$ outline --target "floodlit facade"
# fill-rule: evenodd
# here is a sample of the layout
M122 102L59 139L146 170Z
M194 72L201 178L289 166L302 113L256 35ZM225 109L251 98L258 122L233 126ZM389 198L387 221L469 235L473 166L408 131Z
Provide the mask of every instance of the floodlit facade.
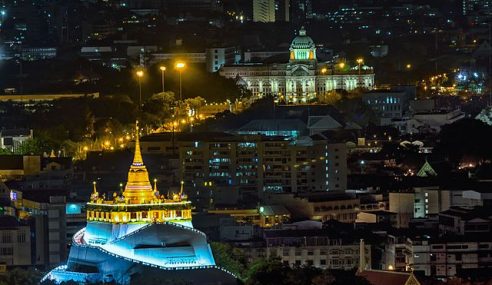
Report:
M193 228L191 220L191 204L181 192L168 197L160 194L156 186L152 187L148 173L142 159L138 135L137 134L134 159L128 174L128 179L125 190L111 198L99 194L95 185L90 201L87 205L87 226L74 235L67 264L57 267L47 274L44 278L60 283L72 280L80 283L113 282L117 284L129 284L132 275L158 271L159 278L168 277L173 280L180 280L192 284L236 284L235 277L224 269L217 267L205 234Z
M238 84L242 85L252 92L255 97L273 96L283 103L300 104L314 101L318 98L326 95L330 90L342 89L350 91L359 87L372 89L374 85L374 70L361 62L354 66L341 62L335 66L332 62L322 62L317 60L316 46L312 38L308 36L306 30L302 27L299 31L299 35L293 39L289 51L289 63L277 63L261 64L249 63L223 66L220 71L220 75L229 78L238 80Z

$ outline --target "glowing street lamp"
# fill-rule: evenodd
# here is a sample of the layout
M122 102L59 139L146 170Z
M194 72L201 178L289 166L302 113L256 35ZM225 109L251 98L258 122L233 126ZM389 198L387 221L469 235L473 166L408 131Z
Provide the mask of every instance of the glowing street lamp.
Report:
M136 73L137 79L138 77L139 89L139 108L141 108L142 104L142 94L141 81L144 75L144 74L143 70L138 70Z
M409 62L407 65L406 63L406 69L409 70L413 67L412 66Z
M365 162L364 160L361 160L359 163L361 171L361 174L364 174L364 170Z
M362 84L361 75L361 66L364 62L363 58L358 58L356 61L358 65L359 81L359 88Z
M161 72L161 78L162 92L165 92L165 76L166 66L160 66L159 68Z
M345 68L345 62L340 62L339 65L340 70L341 69Z
M321 73L324 74L327 72L327 67L326 69L325 67L321 69Z
M176 69L178 69L179 73L179 87L180 101L182 101L182 72L185 67L186 66L184 62L177 62L176 65Z

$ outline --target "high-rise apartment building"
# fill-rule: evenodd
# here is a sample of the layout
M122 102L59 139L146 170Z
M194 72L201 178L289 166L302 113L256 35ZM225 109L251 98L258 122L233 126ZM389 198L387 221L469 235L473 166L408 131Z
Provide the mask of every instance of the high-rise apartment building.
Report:
M142 153L179 154L179 180L183 182L185 190L195 189L194 194L199 193L223 191L229 192L248 193L255 196L260 196L264 193L298 193L346 190L347 181L346 152L346 147L344 143L336 143L304 137L293 140L287 140L283 137L269 137L258 135L236 135L221 133L197 133L193 134L162 134L142 138Z
M266 23L271 22L275 22L275 0L253 0L253 21L256 22L261 22Z

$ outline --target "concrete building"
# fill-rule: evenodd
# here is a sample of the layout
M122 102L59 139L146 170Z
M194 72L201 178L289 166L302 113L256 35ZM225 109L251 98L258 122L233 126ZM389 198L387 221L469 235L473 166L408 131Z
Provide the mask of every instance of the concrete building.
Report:
M492 243L488 235L480 237L476 235L471 235L463 238L451 237L441 237L438 239L430 239L426 237L407 238L405 254L406 256L407 271L422 272L425 276L442 277L451 277L466 274L467 271L473 271L479 269L484 270L492 268L492 258L489 253L492 248Z
M462 119L465 118L465 113L460 110L454 110L450 111L444 110L445 111L427 112L419 113L415 113L412 118L419 123L420 127L425 127L435 132L440 132L442 126L453 123Z
M406 249L406 237L398 234L393 234L389 233L386 238L383 254L382 263L382 269L388 270L405 271L406 269L405 249Z
M19 179L25 176L32 175L38 175L41 171L41 157L39 156L5 155L0 155L0 180L14 180Z
M179 52L177 53L170 52L166 53L152 53L151 55L150 64L154 64L156 63L170 61L176 61L178 60L183 61L189 64L200 63L205 63L207 58L207 54L204 52Z
M21 49L21 56L22 60L31 61L50 59L55 58L57 55L57 48L53 47L26 47Z
M397 214L397 227L407 227L411 219L428 217L430 215L436 215L443 211L448 210L452 205L453 196L452 195L454 191L443 190L436 187L417 187L409 192L389 192L389 211Z
M397 223L396 228L404 228L408 227L409 222L414 216L414 203L415 197L414 193L408 192L407 193L401 192L389 192L389 211L397 214Z
M239 62L240 56L238 49L235 47L217 47L215 48L210 48L206 50L206 67L207 71L212 73L219 71L222 66L234 64Z
M264 23L275 22L275 16L276 12L275 5L275 0L253 0L253 21L256 22L260 22Z
M301 120L297 119L261 119L259 120L253 120L242 126L235 131L237 134L246 135L263 135L269 137L282 137L286 138L293 139L297 138L303 135L307 134L306 126Z
M67 254L66 229L66 193L62 190L55 190L53 191L36 189L22 192L13 190L14 195L12 200L15 204L20 218L29 218L33 226L33 236L36 238L32 241L36 250L34 258L33 265L39 265L49 267L57 265L66 258Z
M371 211L369 212L360 212L357 214L357 218L356 223L366 223L373 224L386 225L393 226L393 227L397 225L397 217L396 213L394 213L387 211Z
M318 61L316 53L317 49L313 39L307 35L306 30L302 27L299 31L298 36L294 38L290 46L288 62L264 63L247 63L235 65L226 65L220 69L220 75L233 79L241 79L237 82L250 90L254 96L260 98L267 95L273 96L280 102L291 104L300 104L315 101L321 96L326 95L329 91L337 89L352 90L358 87L372 89L374 85L374 72L372 68L363 64L350 65L344 62L338 63Z
M265 248L258 248L252 249L250 254L256 257L278 258L285 264L293 267L298 266L309 265L323 269L330 269L351 270L359 266L360 252L361 246L359 242L354 236L344 235L330 229L273 229L264 231ZM364 256L366 266L371 267L371 245L364 245L363 248L365 252Z
M400 119L408 112L409 108L409 101L412 99L409 94L403 91L381 90L375 90L363 94L362 97L363 102L365 103L379 115L381 125L386 125L390 123L391 119Z
M242 192L248 192L257 196L267 192L276 193L288 193L345 190L347 181L346 152L346 146L342 143L330 143L325 140L314 140L308 137L289 141L282 137L269 137L257 135L236 135L221 133L203 133L181 134L164 134L149 136L142 139L142 153L158 153L171 155L174 149L174 154L179 154L180 165L179 176L184 183L185 188L204 189L199 193L209 193L212 188L216 194L221 189L227 193ZM228 202L234 203L235 199Z
M263 205L256 208L223 208L225 209L217 208L208 210L207 213L217 215L224 215L232 217L236 223L243 225L252 225L257 226L263 228L268 228L277 226L282 224L290 219L290 212L284 207L280 205L275 205L271 206L267 205Z
M293 219L300 220L305 219L323 221L327 221L334 220L345 223L354 223L356 220L360 205L360 199L344 193L336 192L334 193L310 193L293 195L295 194L267 194L263 197L266 202L273 205L283 205L291 214Z
M0 149L5 149L9 151L13 152L17 151L22 143L27 140L33 138L33 130L23 129L18 129L16 130L1 130L0 133Z
M287 51L246 51L243 53L243 57L242 61L246 63L256 62L260 62L266 59L276 56L281 56L283 55L288 56L289 52Z
M439 230L443 233L452 233L458 235L471 235L482 234L486 235L490 233L492 229L492 219L490 215L490 209L479 207L468 209L457 207L453 207L448 210L439 213Z
M19 222L16 217L8 216L0 216L0 262L8 266L27 266L32 264L31 257L31 236L29 224L24 224Z

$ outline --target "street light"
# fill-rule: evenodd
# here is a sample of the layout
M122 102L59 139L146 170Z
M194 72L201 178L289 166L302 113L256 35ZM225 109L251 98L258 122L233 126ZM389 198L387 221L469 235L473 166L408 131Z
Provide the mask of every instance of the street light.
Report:
M5 10L1 10L0 13L1 19L0 26L2 25L5 19L4 19L6 15L6 11Z
M159 68L161 72L161 78L162 92L165 92L165 76L166 66L160 66Z
M361 75L361 66L364 62L363 58L358 58L356 61L358 65L359 81L359 86L360 88L362 84Z
M144 72L142 70L138 70L136 73L138 79L139 87L139 108L141 108L142 104L142 95L141 80L144 75Z
M182 71L185 67L186 66L184 62L177 62L176 65L176 69L178 69L179 73L179 87L180 101L182 101Z
M412 68L412 65L410 64L406 64L406 69L408 70Z
M344 62L340 62L339 64L339 68L342 69L345 67L345 63Z

